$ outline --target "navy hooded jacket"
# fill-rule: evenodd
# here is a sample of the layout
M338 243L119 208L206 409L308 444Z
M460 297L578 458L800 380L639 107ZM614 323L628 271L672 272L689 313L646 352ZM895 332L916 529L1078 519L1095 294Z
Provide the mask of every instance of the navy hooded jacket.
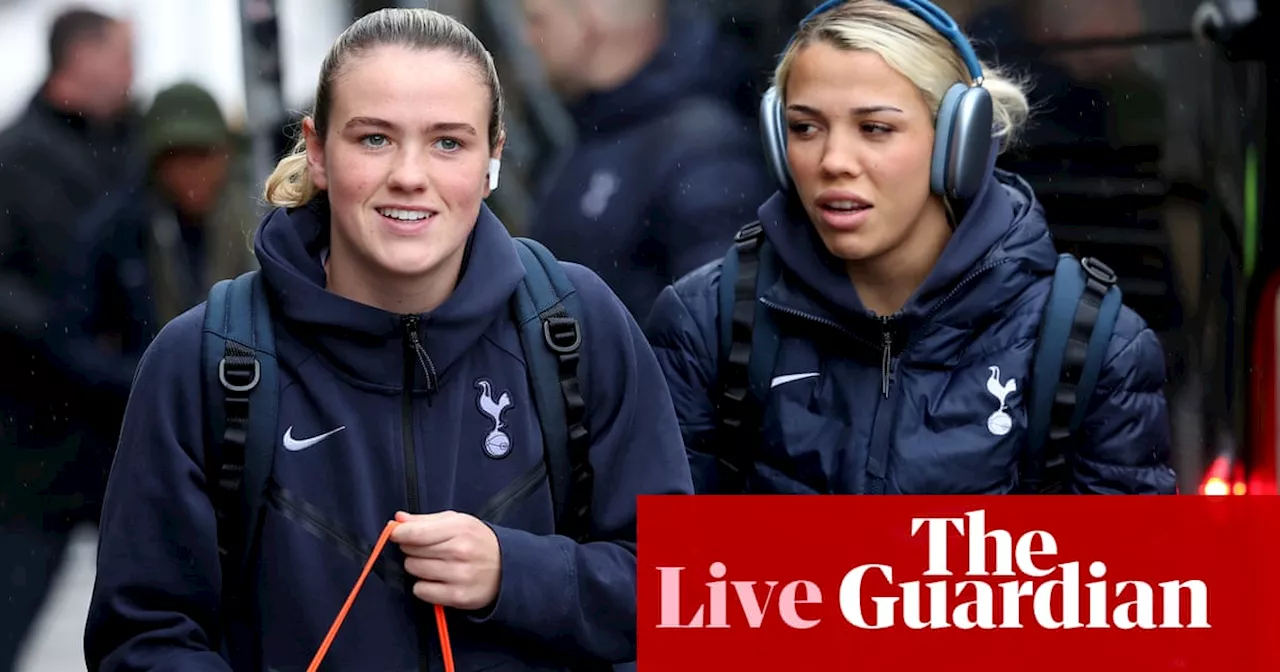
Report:
M759 142L759 129L753 117L743 113L738 98L746 99L750 59L717 34L713 21L674 15L668 21L668 36L651 60L635 77L615 90L593 93L569 108L577 129L577 144L556 160L557 166L543 185L529 235L543 243L561 259L582 264L599 273L638 319L643 319L661 290L676 279L719 256L739 226L772 191Z
M552 501L544 471L540 427L508 301L524 270L505 227L485 207L471 238L462 276L449 300L429 314L401 317L327 292L321 256L328 243L327 213L314 206L271 214L260 229L255 249L274 310L281 390L275 455L250 598L251 622L237 625L259 635L259 643L232 642L234 650L252 649L260 660L234 669L305 670L388 520L399 510L418 512L458 511L487 518L501 546L501 582L497 602L485 613L450 612L450 636L458 669L559 670L584 663L624 662L635 657L636 601L636 495L688 493L692 485L670 397L656 361L636 323L598 277L581 267L565 264L584 305L581 379L596 479L591 521L595 541L583 545L555 534ZM90 671L233 670L210 646L220 628L220 580L213 509L205 492L200 345L204 303L166 325L143 357L129 403L103 514L97 576L84 644ZM399 548L388 543L377 575L370 575L325 660L325 669L399 671L443 669L431 607L415 599ZM486 401L506 395L512 403L497 416L510 440L510 451L496 460L484 448L496 421ZM407 344L414 328L435 371L436 385L429 385L424 366Z
M754 457L748 489L762 493L865 493L875 478L883 479L885 493L928 494L1003 494L1018 487L1018 463L1027 447L1027 387L1037 331L1057 258L1040 206L1024 180L997 170L968 210L926 280L900 312L884 320L864 309L840 262L827 252L802 209L790 198L778 193L758 210L765 233L783 268L780 279L761 296L782 338L763 413L761 452ZM1125 307L1120 315L1071 461L1071 490L1080 493L1174 493L1176 476L1170 467L1170 431L1163 394L1164 366L1161 344L1137 314ZM657 299L648 327L650 340L667 376L691 459L696 489L699 493L723 491L722 474L704 446L716 440L719 261L682 278ZM995 412L1003 410L1012 421L1012 428L1001 427Z

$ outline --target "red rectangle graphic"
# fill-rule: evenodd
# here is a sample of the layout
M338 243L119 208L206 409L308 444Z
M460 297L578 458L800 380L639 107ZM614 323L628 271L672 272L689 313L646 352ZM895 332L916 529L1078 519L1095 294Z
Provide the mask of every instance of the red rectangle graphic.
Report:
M1022 671L1243 671L1280 669L1280 582L1270 568L1280 560L1280 497L884 497L796 496L734 497L641 497L639 523L639 667L641 671L867 669Z

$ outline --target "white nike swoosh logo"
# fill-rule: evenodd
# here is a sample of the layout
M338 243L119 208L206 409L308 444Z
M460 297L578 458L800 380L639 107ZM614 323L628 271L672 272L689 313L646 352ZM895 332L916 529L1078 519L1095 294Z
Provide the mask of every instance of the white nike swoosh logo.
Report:
M319 443L333 435L345 429L345 425L320 435L311 438L303 439L296 439L292 437L292 427L289 427L283 437L283 444L285 449L293 452L302 451Z
M771 388L793 382L810 378L817 377L821 374L817 372L813 372L809 373L803 373L778 376L772 379Z

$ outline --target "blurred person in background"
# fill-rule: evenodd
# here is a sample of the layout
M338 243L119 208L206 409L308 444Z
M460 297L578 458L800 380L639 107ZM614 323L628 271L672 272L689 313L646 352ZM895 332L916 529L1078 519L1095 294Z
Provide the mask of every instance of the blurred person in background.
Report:
M524 0L527 40L540 57L549 82L566 103L576 125L577 140L542 186L530 233L562 259L582 263L599 273L640 320L664 285L722 254L737 229L753 217L754 206L771 192L753 114L743 110L742 101L752 78L750 57L717 33L715 22L701 15L669 12L666 0Z
M80 221L62 299L69 304L56 319L65 323L54 331L51 346L93 395L94 401L87 413L91 437L107 445L115 445L135 367L147 345L163 325L203 300L216 280L233 277L251 268L249 232L256 221L247 185L232 179L243 175L234 164L243 158L219 106L209 91L190 83L181 83L159 91L144 118L141 137L146 169L131 187L106 196Z
M1057 47L1082 41L1139 36L1145 28L1140 0L1026 0L1017 3L993 5L972 17L967 26L979 57L1024 71L1037 83L1029 95L1036 114L1026 130L1025 144L1032 147L1094 145L1102 151L1140 143L1160 141L1165 110L1158 83L1138 66L1135 47L1102 47L1063 49ZM1106 153L1098 155L1099 160L1107 161Z
M83 441L84 397L62 361L44 345L59 302L57 290L76 222L131 169L135 123L130 96L133 77L131 24L91 11L76 9L62 14L54 21L48 43L50 68L46 79L22 115L0 134L0 348L6 353L0 369L0 672L12 669L17 651L43 602L74 525L96 519L108 461L108 447Z

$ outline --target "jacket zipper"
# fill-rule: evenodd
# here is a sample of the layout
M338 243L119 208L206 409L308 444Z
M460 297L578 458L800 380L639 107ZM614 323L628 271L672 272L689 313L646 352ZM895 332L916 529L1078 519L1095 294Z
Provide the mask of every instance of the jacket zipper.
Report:
M319 538L331 542L335 549L354 562L360 564L366 562L373 548L372 544L364 544L340 525L329 518L320 510L272 480L268 485L265 500L283 516ZM375 562L373 570L389 587L408 593L413 585L401 566L388 561L385 556L380 556Z
M882 366L881 370L882 392L883 397L887 399L889 396L890 388L893 372L892 350L893 344L891 317L882 317Z
M870 475L868 491L876 495L885 494L887 478L887 465L893 416L898 405L897 396L901 386L893 385L897 362L893 355L893 316L880 317L882 333L881 397L877 401L873 419L871 443L866 467Z
M890 370L891 334L890 323L893 317L885 317L879 318L884 326L883 337L880 343L876 343L864 338L835 321L791 308L783 306L767 299L760 299L763 305L783 313L832 328L853 339L871 348L882 350L882 394L887 398L889 390Z
M500 522L503 517L512 506L532 493L543 481L547 475L545 461L539 461L523 475L510 483L491 498L476 516L479 520L495 524Z
M412 396L415 380L415 363L421 367L426 377L429 406L436 392L438 383L434 366L421 343L419 335L419 318L413 314L402 317L405 334L402 401L402 439L405 463L405 479L408 514L422 514L417 478L416 455L416 444L413 429L413 401ZM426 628L431 621L425 604L418 603L414 597L419 644L419 667L422 672L429 672L428 648L430 639Z
M779 312L832 328L851 338L875 348L876 344L871 342L833 320L785 306L766 298L761 298L760 302L764 305Z
M952 288L944 298L928 313L923 321L925 323L929 322L941 308L945 307L961 290L971 282L987 272L1001 265L1014 261L1010 258L1005 257L988 263L976 269L964 277L956 286Z
M867 464L867 470L871 476L868 491L872 494L884 494L887 480L887 462L892 414L897 407L897 394L900 387L893 384L897 372L898 358L893 357L893 322L896 316L884 316L879 318L882 326L882 336L880 344L873 344L835 321L783 306L763 298L761 302L772 309L819 324L833 328L871 347L878 347L881 351L881 394L878 398L873 417L872 434ZM932 308L923 321L927 323L944 307L949 304L962 289L977 278L1011 259L1003 258L988 263L969 273L937 304ZM914 340L909 335L902 349L903 353L913 344Z
M429 405L434 395L437 383L433 364L422 346L418 332L420 319L412 314L401 318L405 331L405 356L403 372L402 409L402 440L405 460L406 480L406 495L410 514L421 513L419 495L417 483L415 442L413 430L413 403L412 394L415 382L415 364L420 365L426 375Z

